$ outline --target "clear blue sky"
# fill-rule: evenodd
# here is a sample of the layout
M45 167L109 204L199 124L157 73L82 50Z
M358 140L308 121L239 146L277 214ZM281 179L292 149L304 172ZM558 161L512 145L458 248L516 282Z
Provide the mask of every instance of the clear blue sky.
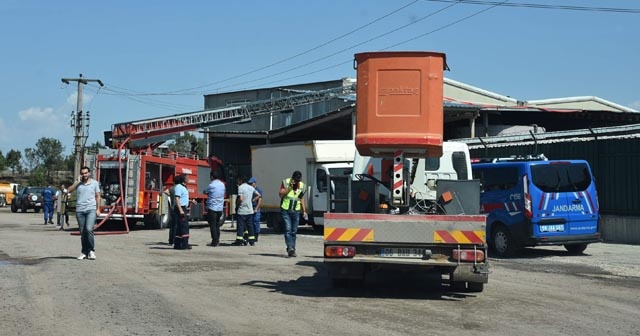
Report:
M99 91L96 83L85 87L84 110L91 113L89 144L103 139L102 133L116 123L199 110L203 108L203 94L335 79L355 76L351 61L355 52L387 50L416 50L445 52L451 70L445 77L522 100L578 96L596 96L640 110L640 14L513 7L407 0L243 1L56 1L4 0L0 6L0 75L0 149L3 153L35 146L37 139L47 137L60 139L68 154L72 152L73 130L68 127L68 118L76 103L76 84L63 85L60 78L83 76L102 80L106 86ZM635 9L640 11L640 0L513 0L506 3L518 3ZM145 96L132 95L138 93L163 93L176 91L181 94Z

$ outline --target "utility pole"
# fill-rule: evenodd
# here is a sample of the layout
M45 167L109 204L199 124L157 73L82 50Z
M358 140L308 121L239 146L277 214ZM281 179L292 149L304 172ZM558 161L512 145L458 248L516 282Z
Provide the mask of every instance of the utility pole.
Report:
M74 144L75 163L74 168L74 179L78 177L80 173L80 168L83 161L84 150L88 134L89 122L89 112L87 111L86 116L83 116L82 106L83 92L83 86L91 82L97 82L101 87L104 86L100 79L85 79L80 73L78 78L62 78L61 81L66 84L70 84L70 82L78 82L77 95L77 107L75 113L72 112L72 125L75 129ZM86 126L84 120L86 119Z

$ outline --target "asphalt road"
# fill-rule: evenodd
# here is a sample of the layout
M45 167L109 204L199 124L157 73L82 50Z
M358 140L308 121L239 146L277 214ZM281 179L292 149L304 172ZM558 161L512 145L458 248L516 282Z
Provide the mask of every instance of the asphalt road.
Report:
M445 280L430 275L410 274L374 274L359 288L332 289L322 262L322 237L304 228L298 238L298 258L286 258L283 236L264 232L255 247L228 247L235 235L228 222L224 227L222 247L208 247L209 233L206 227L192 227L192 250L176 251L165 245L167 231L136 230L124 235L100 235L96 237L97 261L75 260L80 252L80 238L42 224L42 213L12 213L6 208L0 208L0 335L368 335L640 335L640 246L593 244L580 256L570 256L560 247L527 249L520 257L511 259L492 259L490 279L483 292L471 295L450 291Z

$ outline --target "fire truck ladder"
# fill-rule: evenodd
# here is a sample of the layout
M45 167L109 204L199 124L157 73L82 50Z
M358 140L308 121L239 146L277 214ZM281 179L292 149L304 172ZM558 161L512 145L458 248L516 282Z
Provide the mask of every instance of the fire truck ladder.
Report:
M187 113L164 117L146 119L137 121L114 124L112 128L113 147L116 148L119 143L131 141L127 147L132 148L138 148L146 144L160 143L166 140L159 137L195 129L212 126L251 121L255 117L272 113L290 110L297 106L310 104L335 98L340 98L355 93L355 83L345 86L317 91L312 91L279 98L257 101L242 105Z

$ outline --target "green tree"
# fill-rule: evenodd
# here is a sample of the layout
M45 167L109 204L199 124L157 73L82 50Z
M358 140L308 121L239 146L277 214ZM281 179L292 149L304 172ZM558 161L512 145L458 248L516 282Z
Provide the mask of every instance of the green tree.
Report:
M75 155L71 154L69 155L67 155L63 160L62 166L61 170L64 170L73 172L75 168Z
M63 165L63 153L65 148L62 144L58 139L44 137L39 139L36 143L36 147L35 151L39 161L38 163L44 167L47 172L48 177L52 171L56 171L61 169Z
M45 186L51 184L52 184L52 182L51 178L47 176L48 171L42 166L38 166L33 170L29 176L28 180L28 184L34 186Z
M38 167L40 161L37 155L37 153L35 149L31 148L26 148L25 147L24 152L25 153L23 162L26 167L27 171L31 173L32 172Z
M7 164L6 159L1 150L0 151L0 172L5 171L3 170L7 169Z
M86 147L86 153L98 153L99 151L99 149L103 149L107 148L107 147L101 144L100 141L96 141L96 142Z
M174 151L180 153L191 153L199 155L201 157L205 157L205 141L204 137L198 138L194 135L186 131L185 134L175 139L174 142L168 145L169 150ZM195 151L191 150L195 147Z
M12 174L15 175L16 170L19 171L22 169L21 160L22 162L22 155L20 151L17 151L12 149L7 153L6 157L6 161L7 167L8 167L12 170Z

